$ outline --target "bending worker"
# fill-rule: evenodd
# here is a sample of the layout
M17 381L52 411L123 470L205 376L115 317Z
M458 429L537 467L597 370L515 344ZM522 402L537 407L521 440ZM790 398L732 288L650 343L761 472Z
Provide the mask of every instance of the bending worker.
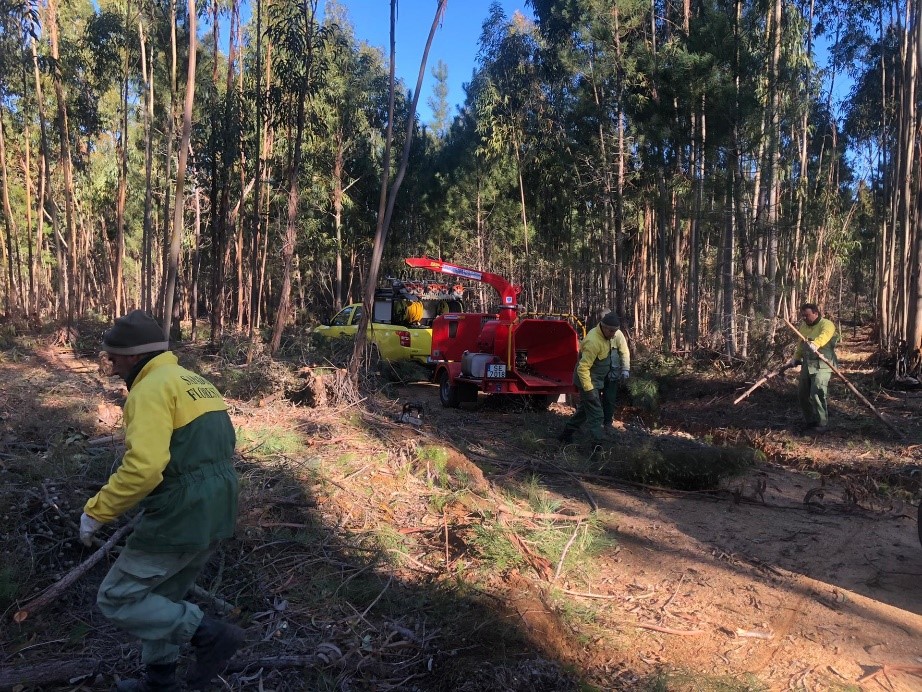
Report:
M567 423L558 439L565 444L572 442L574 434L584 423L588 424L589 434L593 442L603 439L605 429L612 424L619 381L630 378L630 355L626 338L620 330L620 321L616 313L608 312L596 327L590 330L580 344L580 357L574 372L574 384L580 389L581 397L577 410Z
M238 480L232 463L236 436L223 399L215 387L204 378L180 366L156 320L137 309L120 319L103 335L103 347L115 373L124 380L129 390L124 409L126 451L119 466L99 492L86 503L80 523L80 540L89 547L96 530L138 505L144 513L98 590L97 603L104 616L142 641L141 660L146 669L143 678L121 681L115 689L125 692L179 692L182 688L175 675L181 645L191 643L197 657L186 678L190 690L205 689L243 642L243 629L206 616L198 606L184 599L218 542L233 535L237 511Z
M813 303L805 303L799 307L802 320L796 327L805 340L799 342L792 358L788 361L787 366L801 365L798 387L798 397L804 419L802 431L826 432L828 424L828 385L832 372L831 367L821 360L817 354L822 354L828 361L837 366L835 347L838 341L835 325L829 320L821 317L818 306Z

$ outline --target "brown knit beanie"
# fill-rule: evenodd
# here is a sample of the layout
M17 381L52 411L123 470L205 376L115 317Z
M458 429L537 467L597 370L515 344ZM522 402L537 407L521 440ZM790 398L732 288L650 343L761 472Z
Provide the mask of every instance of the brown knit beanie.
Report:
M102 350L111 354L120 355L137 355L168 350L169 344L164 338L163 330L154 318L140 310L135 310L116 320L113 327L104 333L102 343Z

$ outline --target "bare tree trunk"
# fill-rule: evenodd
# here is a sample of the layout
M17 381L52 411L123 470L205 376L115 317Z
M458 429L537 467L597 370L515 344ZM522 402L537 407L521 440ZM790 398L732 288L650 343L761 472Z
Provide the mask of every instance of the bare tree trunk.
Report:
M18 313L20 309L14 271L14 235L19 235L14 232L15 225L10 204L7 171L7 160L4 134L3 111L0 107L0 181L2 181L2 198L6 243L4 252L0 252L0 256L6 253L7 279L5 290L6 310L7 315L12 315Z
M165 131L166 148L164 162L163 234L164 242L161 253L163 273L163 279L160 283L157 301L158 311L165 325L167 321L167 314L172 312L172 305L167 303L165 295L170 262L169 256L173 235L171 224L170 189L175 118L176 118L177 86L177 23L176 0L170 0L171 34L170 102ZM176 195L182 195L181 190L177 190ZM150 76L153 81L153 68Z
M193 230L194 234L194 254L192 264L192 274L190 284L191 299L190 300L190 318L191 322L190 339L194 343L197 338L198 296L198 283L200 271L201 257L200 247L201 223L201 189L197 184L194 191L194 202L195 218Z
M53 82L57 105L57 121L61 147L60 156L64 182L65 212L67 239L67 270L65 279L66 291L64 298L68 326L72 325L77 299L78 274L77 265L78 248L74 202L74 190L70 141L65 91L60 66L57 0L48 0L48 24L52 56L55 66L53 73Z
M250 300L248 334L251 343L254 338L255 331L259 326L260 301L261 283L258 279L259 272L260 236L262 229L262 206L263 194L262 168L264 153L264 146L269 134L263 132L263 118L264 88L262 84L262 0L256 0L256 41L255 74L256 83L255 96L256 125L255 132L256 147L254 179L255 194L253 208L250 280ZM265 89L269 86L271 60L267 59L266 64L267 79Z
M117 316L123 313L124 302L123 295L123 265L125 250L125 212L128 168L127 161L128 134L129 62L129 51L126 45L124 49L121 91L121 130L118 141L119 161L116 208L116 235L115 264L113 293L114 297L113 316ZM131 7L130 0L127 0L125 10L125 31L128 35Z
M447 4L447 0L439 0L424 50L413 98L407 118L407 129L401 161L395 179L388 192L387 187L390 165L390 153L394 107L395 73L395 44L396 0L391 0L390 25L390 90L384 163L382 174L381 194L379 200L378 219L372 255L364 290L363 300L365 308L359 324L349 369L350 377L355 381L362 363L367 335L367 327L373 308L374 292L381 260L396 197L405 174L415 127L415 115L429 51L436 31Z
M906 301L907 324L905 332L906 336L905 340L910 353L916 352L922 345L922 227L922 178L916 164L914 177L915 213L912 227L914 239L906 241L906 251L910 254L907 268L908 280L908 295ZM922 1L916 0L913 5L912 30L909 53L911 54L912 76L915 81L919 62L922 57ZM912 90L908 99L907 119L911 120L913 127L910 143L911 149L905 152L905 158L918 162L918 150L915 136L917 119L917 112L914 87L910 87ZM906 190L912 189L907 181Z
M147 42L145 38L143 22L139 17L138 23L140 43L142 76L144 95L143 101L145 150L145 192L140 271L141 296L140 305L143 310L150 311L152 306L152 284L153 272L152 249L153 230L152 225L152 178L153 160L152 131L154 96L153 85L153 45L151 45L151 55L148 62L146 51Z
M58 268L58 289L54 294L55 302L54 311L58 318L63 317L60 302L61 296L65 295L66 289L62 267L62 254L60 245L57 207L51 196L51 172L49 164L49 147L47 133L47 119L45 113L40 73L35 38L30 38L30 44L35 84L35 96L39 120L41 171L39 199L38 207L37 246L41 246L46 199L48 203L48 211L52 224L52 232Z
M342 308L342 283L343 277L342 254L342 204L343 196L342 181L344 157L343 146L343 134L341 128L336 134L336 148L334 156L333 179L333 188L332 192L333 200L334 223L336 247L335 254L334 309L337 313Z
M288 321L290 306L291 278L295 247L299 197L299 178L300 174L302 141L305 127L306 109L305 103L310 97L309 93L314 86L307 81L304 85L304 92L299 95L294 142L294 150L289 167L288 176L288 208L285 238L282 247L282 280L278 308L269 347L270 353L274 355L280 347L282 333ZM303 6L305 14L306 48L305 64L310 65L313 60L316 3L306 1ZM304 77L305 80L310 80L310 69Z
M173 302L177 278L183 228L184 194L184 180L190 143L195 84L197 40L196 33L196 7L195 0L188 0L189 50L181 144L176 178L173 225L165 285L164 316L163 325L165 338L169 338L173 314Z

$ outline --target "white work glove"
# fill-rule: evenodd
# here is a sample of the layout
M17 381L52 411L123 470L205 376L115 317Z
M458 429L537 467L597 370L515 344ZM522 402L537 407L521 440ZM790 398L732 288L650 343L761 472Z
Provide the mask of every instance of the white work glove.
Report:
M629 379L630 375L630 371L627 369L622 369L621 374L621 380L625 380Z
M96 532L103 524L85 513L81 515L80 521L79 536L81 541L85 546L90 547L93 545L92 540Z
M815 343L811 341L807 341L806 344L809 349L812 353L816 353L819 349Z

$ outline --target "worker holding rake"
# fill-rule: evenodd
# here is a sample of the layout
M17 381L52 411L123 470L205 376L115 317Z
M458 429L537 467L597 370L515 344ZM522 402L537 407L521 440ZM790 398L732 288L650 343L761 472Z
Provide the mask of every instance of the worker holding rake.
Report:
M804 418L801 431L823 433L828 430L828 384L833 371L831 365L837 365L835 349L838 339L834 323L822 317L818 306L814 303L804 303L799 307L802 320L796 329L804 338L798 344L793 356L785 366L801 365L798 383L798 398ZM821 359L818 354L822 354L826 360Z
M102 349L129 390L124 409L126 451L119 466L99 492L86 503L80 525L80 540L90 546L96 530L138 505L143 511L140 520L98 590L97 603L104 616L142 641L141 660L146 669L143 678L119 681L116 689L122 692L176 692L183 689L175 674L181 645L191 643L197 657L186 678L190 690L206 689L211 679L221 671L243 641L243 629L205 615L198 606L184 599L218 542L233 535L237 511L238 480L232 463L236 436L223 399L215 387L204 378L180 366L156 320L138 309L118 320L104 335Z

